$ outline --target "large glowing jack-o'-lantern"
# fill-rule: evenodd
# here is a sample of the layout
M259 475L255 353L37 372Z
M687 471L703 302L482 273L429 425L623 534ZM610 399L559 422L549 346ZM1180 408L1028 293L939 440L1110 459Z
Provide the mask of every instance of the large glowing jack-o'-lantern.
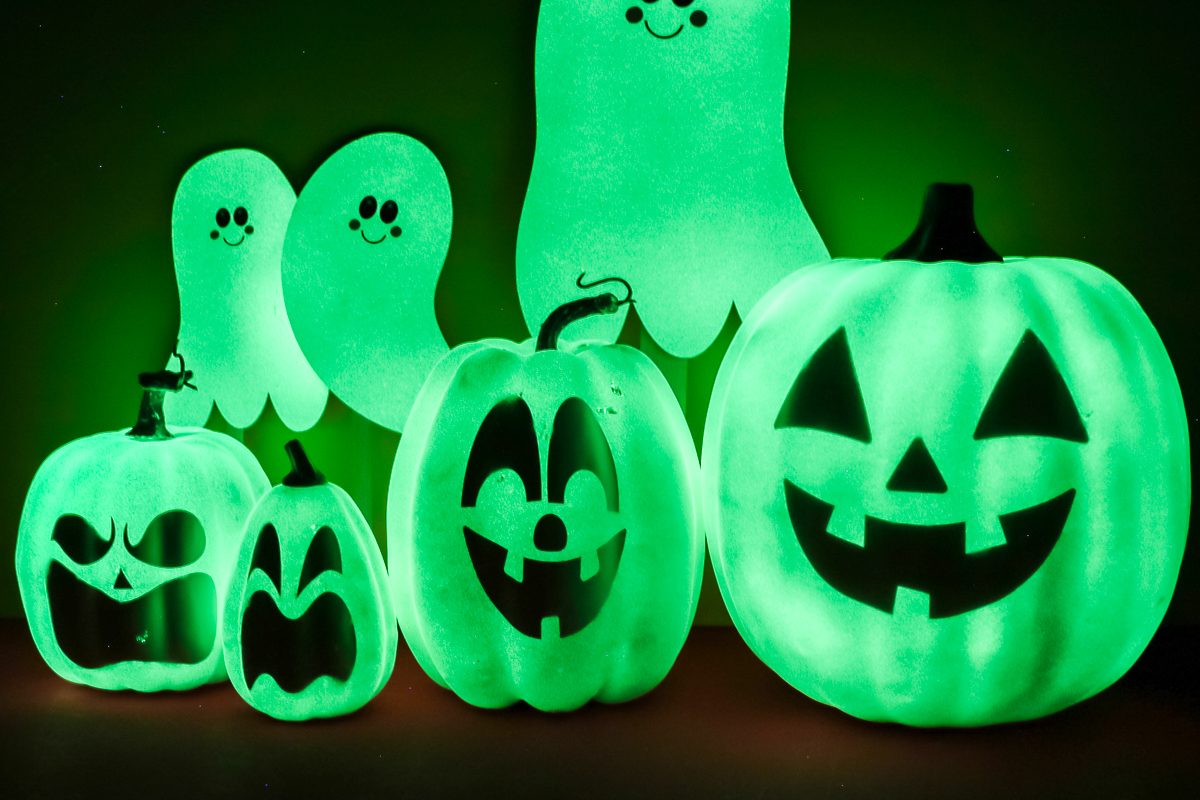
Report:
M128 431L103 433L77 440L55 451L39 468L26 499L18 534L17 571L23 604L36 646L52 669L67 680L107 689L187 689L226 678L219 635L222 605L243 525L257 499L271 487L253 454L231 437L199 428L168 428L162 413L164 392L181 390L191 374L182 367L180 371L142 374L144 393L138 423Z
M697 604L703 553L696 454L680 409L662 375L644 355L626 346L557 343L559 330L584 315L615 312L619 301L606 294L569 303L550 316L535 345L488 339L455 348L440 362L418 396L397 455L388 498L389 564L399 621L405 638L427 674L474 705L500 708L522 699L542 710L570 710L592 699L619 703L649 691L665 676L683 644Z
M1142 651L1165 613L1179 570L1190 504L1188 438L1180 391L1164 347L1143 311L1117 282L1093 266L1065 259L1000 259L975 231L969 186L934 185L915 236L883 260L836 260L795 273L764 298L735 337L717 379L706 427L703 458L708 530L716 573L735 624L757 654L800 691L860 717L922 725L973 725L1038 717L1088 697L1120 678Z

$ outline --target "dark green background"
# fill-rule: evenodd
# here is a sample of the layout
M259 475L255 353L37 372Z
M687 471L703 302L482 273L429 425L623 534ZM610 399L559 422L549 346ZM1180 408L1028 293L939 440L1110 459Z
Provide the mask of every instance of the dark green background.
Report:
M451 345L486 336L526 337L514 281L515 238L535 143L533 67L536 1L391 2L122 3L120 10L8 4L0 30L6 104L0 134L0 266L0 372L4 377L3 471L0 486L0 616L21 614L12 563L23 497L41 460L70 439L132 424L140 398L135 373L162 366L180 317L169 243L171 206L177 181L194 161L219 149L248 146L273 158L298 190L329 154L360 135L387 130L411 134L431 148L445 167L454 199L455 229L436 297L438 319ZM834 256L880 256L910 233L927 183L964 180L975 185L979 228L1002 254L1074 257L1098 265L1121 281L1141 302L1172 355L1194 427L1200 379L1197 357L1197 263L1198 17L1195 5L1173 2L895 2L891 0L795 0L785 126L788 157L802 199ZM372 426L332 398L323 420L303 438L316 464L356 498L382 537L387 480L398 436ZM274 483L286 472L281 444L291 436L269 409L244 436ZM1200 622L1200 580L1194 553L1187 557L1168 622ZM687 412L698 441L717 352L693 366ZM710 581L701 602L700 622L728 619ZM721 0L696 0L717 21ZM614 0L615 15L639 0ZM635 320L622 337L638 342Z

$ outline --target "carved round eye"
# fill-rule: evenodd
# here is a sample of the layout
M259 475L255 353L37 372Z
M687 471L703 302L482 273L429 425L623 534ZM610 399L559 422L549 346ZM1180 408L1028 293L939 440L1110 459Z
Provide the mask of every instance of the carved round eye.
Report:
M373 196L368 195L360 202L359 211L360 216L364 219L369 219L375 214L377 207L377 200Z
M640 7L632 6L626 12L625 16L628 22L635 24L641 21L644 15Z
M689 6L694 0L673 0L674 4L678 7L683 8Z
M707 14L701 10L697 10L692 13L689 18L692 25L696 27L703 27L706 23L708 19ZM677 0L677 5L679 4Z
M115 523L113 523L113 532L111 538L106 540L82 518L76 515L68 514L61 517L56 521L51 537L75 563L82 565L94 564L105 556L115 540Z
M234 221L239 227L245 225L248 220L248 212L244 207L238 206L234 212L233 217Z
M392 200L388 200L383 205L380 211L380 221L386 224L390 224L396 219L398 212L398 206L396 202Z
M176 510L162 513L152 521L136 546L131 544L126 530L126 548L133 557L142 562L154 566L168 568L181 567L193 563L201 557L206 545L204 529L198 519L188 511Z
M216 214L216 222L219 228L226 228L230 221L231 216L228 210L224 208L220 208Z

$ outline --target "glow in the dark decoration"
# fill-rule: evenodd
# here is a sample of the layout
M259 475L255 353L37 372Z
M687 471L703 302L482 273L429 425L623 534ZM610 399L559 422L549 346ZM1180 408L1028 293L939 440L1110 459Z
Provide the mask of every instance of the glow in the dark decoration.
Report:
M207 422L214 399L223 417L236 428L250 427L261 413L269 393L279 418L292 430L304 430L316 424L324 408L328 391L304 358L291 330L280 283L280 259L295 195L286 178L269 158L249 149L221 151L197 162L184 176L177 191L172 216L172 239L181 315L178 347L196 373L199 391L168 396L165 411L180 424L200 426Z
M439 363L421 391L398 450L388 497L388 557L398 619L410 648L429 676L475 706L503 707L522 699L541 710L571 710L593 699L616 703L647 693L663 679L685 641L697 604L703 555L697 459L683 415L663 377L645 356L629 347L556 342L561 328L589 314L612 313L624 302L605 294L569 303L550 316L535 343L486 340L456 347Z
M434 315L434 291L449 245L452 220L451 198L446 177L435 156L417 140L398 134L385 133L364 137L340 149L319 168L301 192L292 216L283 255L284 294L297 340L316 372L345 403L371 421L400 432L420 386L447 348Z
M617 265L639 290L639 318L654 340L674 357L693 357L704 351L722 329L734 301L743 316L771 286L798 267L830 257L795 191L784 152L783 118L790 24L789 0L696 0L690 3L631 0L543 0L539 14L536 49L537 144L530 182L521 217L517 246L517 281L526 323L533 332L556 306L581 294L570 285L578 271L601 272ZM615 315L581 321L573 333L576 339L615 340L626 316L623 309Z
M296 720L343 715L361 708L384 687L394 667L398 638L393 602L385 565L372 532L351 497L312 468L298 440L285 445L294 468L277 487L261 499L251 515L233 573L225 611L223 636L227 667L233 685L250 706L279 719Z
M1191 504L1188 435L1180 391L1163 344L1135 300L1110 276L1080 261L1046 258L1000 259L975 231L969 186L934 185L915 236L884 260L838 259L792 274L761 301L735 337L719 373L706 425L703 460L709 544L722 593L741 634L765 662L800 691L861 718L919 725L978 725L1038 717L1085 699L1111 684L1131 666L1161 621L1176 582Z
M270 483L252 454L233 438L200 428L168 427L163 419L163 393L180 389L191 374L181 371L143 374L144 395L138 424L128 431L103 433L72 442L55 451L38 470L26 499L18 536L16 567L23 605L35 644L50 667L64 679L106 689L188 689L226 678L220 638L222 604L245 520Z

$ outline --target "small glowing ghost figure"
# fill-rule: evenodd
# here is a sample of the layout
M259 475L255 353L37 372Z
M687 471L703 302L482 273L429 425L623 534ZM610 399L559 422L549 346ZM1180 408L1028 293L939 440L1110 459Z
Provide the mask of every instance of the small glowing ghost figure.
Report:
M400 134L382 133L361 138L340 149L319 168L301 192L289 224L282 262L284 295L297 341L315 370L335 394L358 413L391 430L401 431L417 392L437 361L449 350L434 315L434 291L449 245L452 221L451 197L444 171L431 151L415 139Z
M784 150L783 117L790 28L789 0L543 0L538 21L535 63L537 146L517 239L516 267L520 302L531 332L559 305L582 295L570 285L580 272L604 273L616 268L639 290L638 315L654 340L671 355L687 358L701 354L718 335L734 302L743 316L772 285L802 266L829 257L793 186ZM572 332L580 339L616 340L628 309L582 321Z
M214 400L225 419L236 428L252 426L263 410L268 394L282 422L295 432L313 427L322 414L329 392L306 361L292 333L282 294L280 267L284 237L296 196L287 179L268 157L248 149L221 151L201 160L186 172L176 193L172 219L172 238L181 314L178 348L195 374L196 392L177 393L166 398L166 412L181 425L204 426Z

